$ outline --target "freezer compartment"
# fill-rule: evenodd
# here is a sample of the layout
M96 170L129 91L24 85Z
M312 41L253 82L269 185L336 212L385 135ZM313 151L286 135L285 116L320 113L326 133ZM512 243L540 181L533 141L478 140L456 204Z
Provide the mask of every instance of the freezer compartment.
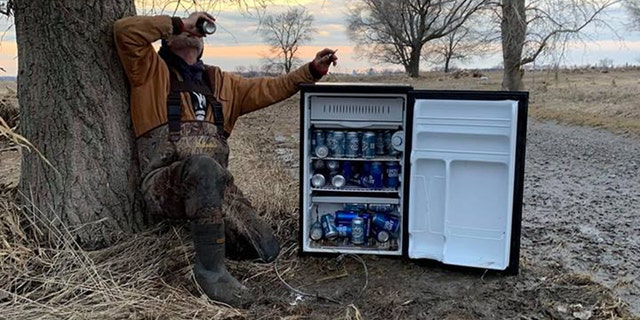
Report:
M312 196L310 200L311 205L305 213L303 221L303 251L307 252L330 253L361 253L389 255L401 255L402 243L401 238L402 232L401 201L397 198L350 197L341 195L342 196Z
M402 123L403 121L405 99L397 97L383 97L329 96L311 96L308 103L312 106L309 117L310 121L333 121L350 122L355 126L354 122L372 122L387 123L391 122Z

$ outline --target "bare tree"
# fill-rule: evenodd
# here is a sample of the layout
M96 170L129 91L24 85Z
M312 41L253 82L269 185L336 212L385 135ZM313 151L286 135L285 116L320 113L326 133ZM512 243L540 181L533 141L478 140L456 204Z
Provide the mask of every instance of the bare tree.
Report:
M38 216L49 223L42 231L52 230L63 225L75 235L77 242L88 249L108 245L117 233L143 229L148 222L140 209L137 188L137 161L134 151L134 137L128 110L129 106L127 82L113 43L113 23L119 18L135 14L134 0L84 1L12 0L0 9L4 14L14 15L18 56L18 96L20 107L20 133L40 150L53 166L49 166L32 153L24 153L20 190L28 199L25 203L30 216ZM157 8L165 8L164 14L176 14L167 7L176 1L148 0ZM193 1L178 1L180 12L201 9L200 7L184 7ZM220 0L214 2L243 4L243 0Z
M640 0L626 0L624 4L630 16L632 28L636 30L640 30Z
M303 8L297 7L280 14L265 16L260 31L265 41L270 47L272 53L276 54L277 59L281 61L284 72L290 72L293 67L296 63L296 54L301 44L311 40L313 34L318 31L313 26L314 17Z
M446 74L450 71L451 63L456 60L462 62L470 60L474 57L489 53L491 50L491 32L488 30L482 30L478 27L485 24L478 24L476 20L471 23L467 23L448 34L425 45L423 49L422 58L431 64L436 64L443 65L443 70Z
M360 0L350 9L349 24L349 35L372 61L378 62L402 65L411 77L418 77L421 53L424 45L428 42L445 36L462 26L469 17L486 6L488 0Z
M506 90L520 90L524 88L522 80L524 73L523 66L533 62L541 56L550 53L564 50L571 41L581 41L584 36L583 31L589 24L599 24L607 28L608 24L601 18L604 10L617 2L617 0L535 0L525 4L525 0L503 0L501 4L501 26L504 68L502 88Z

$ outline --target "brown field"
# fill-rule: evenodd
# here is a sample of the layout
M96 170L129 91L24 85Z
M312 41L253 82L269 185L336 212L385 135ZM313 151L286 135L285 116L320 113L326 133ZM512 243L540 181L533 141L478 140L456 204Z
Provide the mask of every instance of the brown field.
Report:
M297 256L299 115L297 95L279 104L246 116L238 123L230 141L232 149L231 168L239 185L277 232L283 250L276 264L262 264L249 261L228 261L231 272L253 290L256 300L241 309L233 309L210 302L199 294L190 277L190 263L194 252L183 225L163 224L145 233L121 236L118 245L95 252L79 251L65 230L56 230L56 248L29 240L19 221L26 222L15 203L21 152L4 138L0 147L0 319L368 319L639 319L640 309L640 231L638 227L640 187L637 177L640 128L640 69L603 72L596 70L527 73L525 83L531 93L520 276L510 277L490 273L486 274L373 256L363 256L363 263L349 256L340 259ZM415 88L438 89L499 90L500 73L484 73L485 78L462 75L427 74L417 81L406 77L327 77L324 81L411 83ZM15 90L1 101L15 105ZM294 293L282 281L310 295ZM13 111L5 111L0 104L0 115L4 118ZM589 180L600 173L606 181ZM572 168L585 165L584 171L574 172Z

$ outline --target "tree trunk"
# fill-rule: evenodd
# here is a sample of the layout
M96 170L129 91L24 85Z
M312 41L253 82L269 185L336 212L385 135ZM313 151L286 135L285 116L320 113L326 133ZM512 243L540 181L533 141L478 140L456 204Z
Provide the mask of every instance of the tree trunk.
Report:
M415 78L419 77L420 53L422 48L420 47L418 48L412 48L412 50L410 54L410 60L408 64L405 68L407 72L410 77Z
M450 69L449 71L450 65L451 55L447 54L446 56L445 54L445 60L444 73L449 73Z
M138 181L137 161L134 153L133 134L128 108L128 94L127 83L113 43L113 21L135 13L133 0L85 1L15 0L15 21L19 64L18 73L18 91L22 134L40 150L56 170L50 167L33 152L26 153L23 160L21 189L29 200L27 209L40 214L45 230L66 226L82 246L90 249L108 245L115 233L139 230L144 224L136 190Z
M522 67L522 55L526 32L525 0L503 0L502 9L502 20L501 27L503 56L504 66L502 88L504 90L514 91L524 89L522 78L524 74Z

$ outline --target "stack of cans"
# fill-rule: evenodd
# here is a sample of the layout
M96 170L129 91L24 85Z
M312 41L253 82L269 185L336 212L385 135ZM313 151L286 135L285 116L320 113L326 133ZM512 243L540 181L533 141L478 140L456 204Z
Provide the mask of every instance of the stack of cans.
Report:
M316 242L323 238L328 241L347 241L348 244L356 246L371 246L379 248L389 248L389 242L392 241L397 244L397 239L400 229L400 219L396 212L396 206L392 204L359 204L355 203L344 205L344 209L322 215L320 222L322 236L318 236L318 224L314 223L311 228L310 233L310 238Z
M397 189L400 185L400 164L396 161L381 162L377 161L369 162L354 162L347 160L331 160L317 159L312 162L313 173L311 179L311 183L314 188L322 188L330 184L334 188L343 188L349 183L350 185L369 189Z
M371 131L349 131L313 129L311 137L311 151L313 155L319 158L325 158L329 157L338 158L357 158L372 159L378 157L392 156L395 157L399 156L401 152L397 150L398 146L394 147L393 140L393 136L402 136L402 131L381 130Z

